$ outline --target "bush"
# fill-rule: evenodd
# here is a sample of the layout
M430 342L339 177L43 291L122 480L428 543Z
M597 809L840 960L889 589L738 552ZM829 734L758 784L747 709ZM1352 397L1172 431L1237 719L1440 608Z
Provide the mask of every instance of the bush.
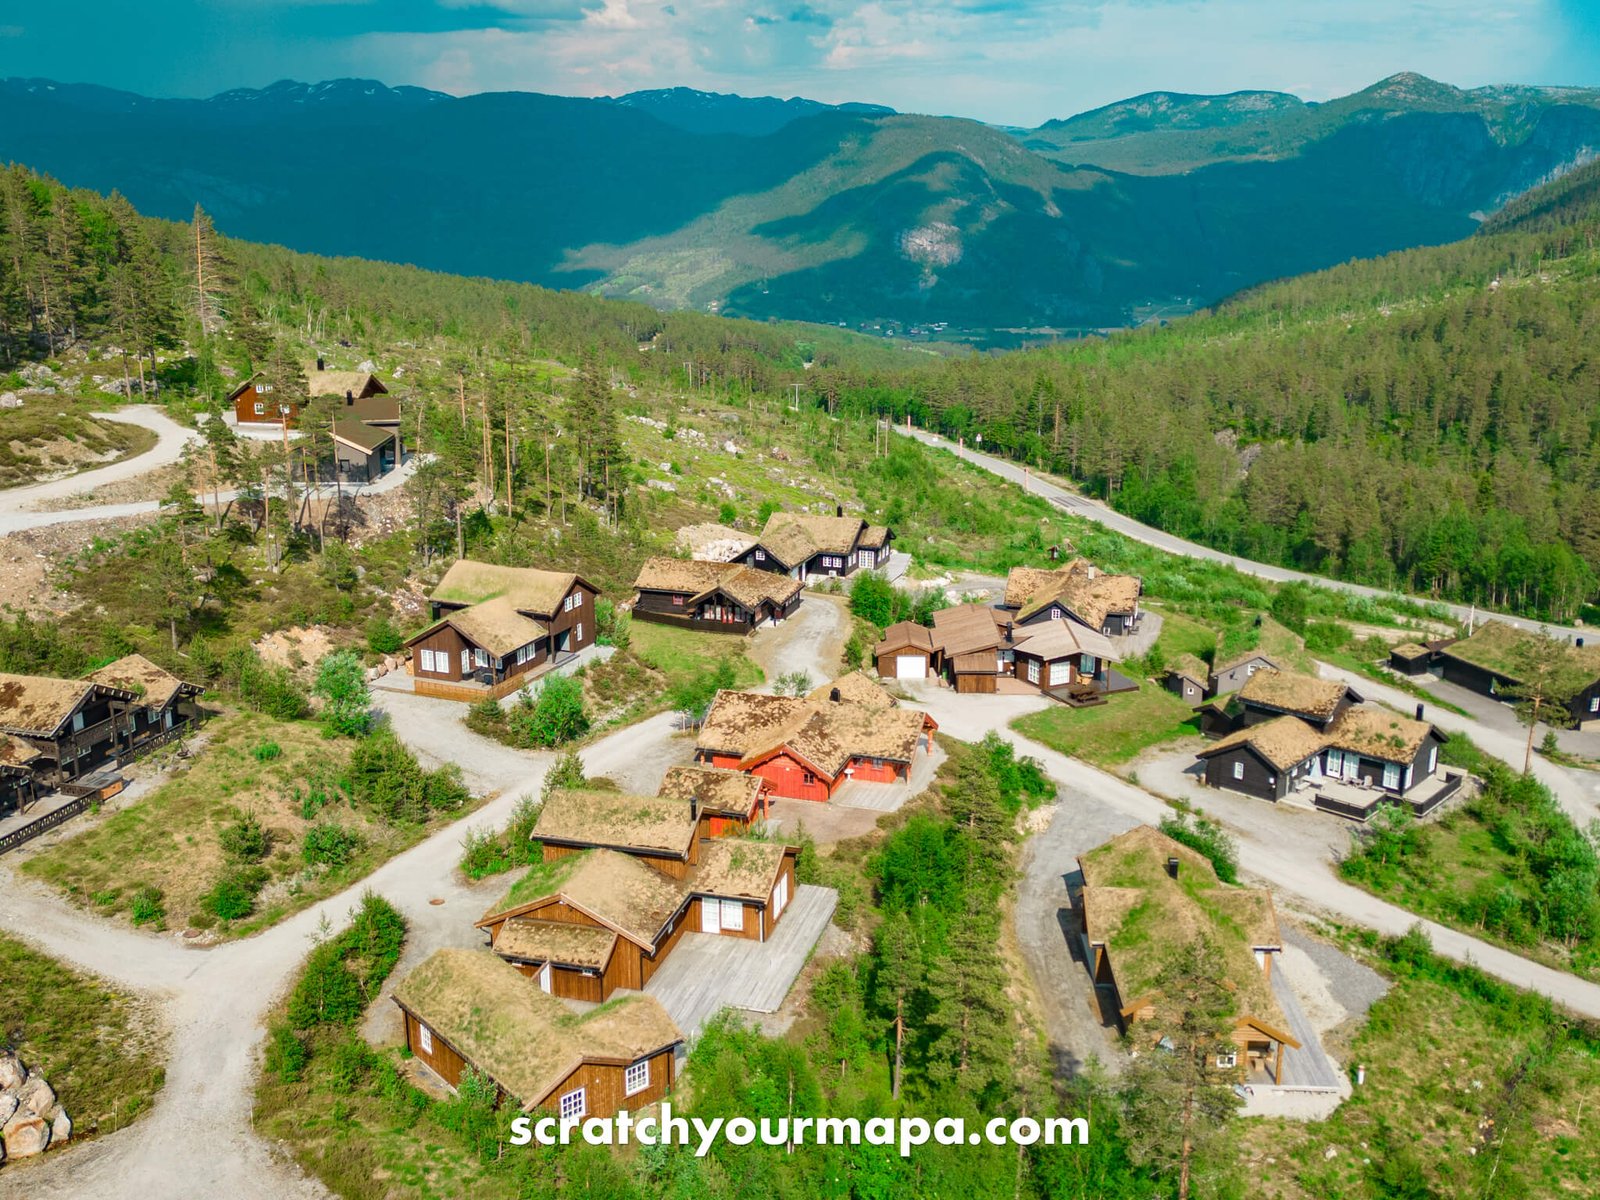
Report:
M308 1048L298 1033L285 1021L274 1022L270 1030L264 1058L265 1069L282 1083L296 1083L302 1079L305 1067L310 1057Z
M256 862L265 856L269 849L269 836L254 814L247 814L238 821L224 827L219 834L219 843L226 857L232 862L242 864Z
M310 711L307 697L290 672L282 666L267 666L250 646L246 646L229 653L222 662L219 682L237 695L246 707L283 720L298 720Z
M281 747L275 741L265 740L252 747L251 756L258 762L266 762L274 760L280 757L282 753Z
M406 932L405 920L389 902L369 891L364 894L348 929L315 947L291 992L287 1007L288 1025L300 1031L321 1024L350 1024L358 1020L367 1004L375 998L399 958Z
M220 920L229 921L242 919L253 914L257 896L268 878L266 871L260 867L239 867L227 871L201 900L203 909Z
M365 629L365 637L368 648L375 654L386 655L398 652L404 646L404 638L399 629L385 616L379 614L372 617L368 622Z
M779 675L774 683L774 693L783 696L800 697L806 695L812 688L812 680L807 672L800 670Z
M456 811L470 798L458 767L453 763L434 771L425 771L410 752L387 727L357 742L346 770L345 785L353 803L363 806L389 822L422 822L434 811Z
M364 839L358 831L328 822L321 822L307 829L302 842L302 856L307 865L324 865L335 868L346 865L365 845Z
M161 890L151 885L144 885L135 892L130 905L130 917L134 925L152 924L159 928L163 927L165 920L164 897Z
M468 878L479 879L540 861L542 854L542 847L531 838L543 802L527 795L519 799L505 828L499 831L477 828L470 829L464 838L460 869ZM575 782L555 782L558 773L554 769L545 780L544 793L547 797L552 787L574 787L583 785L581 765ZM578 758L575 754L568 754L562 760Z
M551 748L565 744L583 736L591 725L584 707L581 683L571 676L557 676L547 677L534 696L525 690L519 696L518 702L507 717L508 728L517 744L534 748Z
M719 522L725 525L732 525L737 519L737 511L734 505L729 502L724 502L719 509Z
M881 629L885 628L896 620L899 600L894 587L886 578L872 571L857 576L850 590L849 607L853 613Z
M1225 883L1234 884L1238 881L1236 844L1220 825L1198 814L1180 813L1174 816L1163 818L1159 825L1160 832L1205 856L1212 864L1218 878Z
M371 723L371 697L365 677L365 670L356 654L350 651L339 651L324 657L319 664L314 693L322 702L320 716L324 731L330 737L357 737L367 733Z

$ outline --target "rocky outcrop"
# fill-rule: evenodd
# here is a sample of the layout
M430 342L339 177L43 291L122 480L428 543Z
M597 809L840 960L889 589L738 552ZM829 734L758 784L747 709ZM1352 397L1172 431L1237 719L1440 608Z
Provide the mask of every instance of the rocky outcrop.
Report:
M34 1156L49 1148L65 1145L72 1136L73 1122L59 1103L55 1092L43 1076L29 1071L15 1053L0 1051L0 1162Z

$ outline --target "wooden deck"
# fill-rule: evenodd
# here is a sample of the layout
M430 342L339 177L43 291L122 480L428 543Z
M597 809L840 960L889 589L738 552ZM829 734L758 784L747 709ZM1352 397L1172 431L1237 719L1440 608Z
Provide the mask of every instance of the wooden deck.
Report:
M838 895L834 889L801 884L771 939L764 943L739 938L689 932L684 934L672 954L647 983L644 993L656 997L687 1037L694 1038L706 1021L723 1008L730 1007L766 1013L779 1009L835 910Z

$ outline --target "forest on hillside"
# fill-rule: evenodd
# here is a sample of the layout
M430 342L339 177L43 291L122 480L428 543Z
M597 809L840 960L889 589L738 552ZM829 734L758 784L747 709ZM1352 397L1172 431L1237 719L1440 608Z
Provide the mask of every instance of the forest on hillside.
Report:
M359 260L316 257L220 237L202 212L185 225L142 219L123 198L70 190L16 167L0 175L0 369L93 340L115 344L129 380L159 379L167 402L214 407L240 372L294 359L290 346L343 345L357 359L392 345L444 344L438 366L406 380L407 392L440 402L473 388L485 427L518 404L537 417L555 394L533 363L591 359L591 387L649 385L813 405L832 416L910 417L918 423L1063 475L1150 524L1239 554L1342 578L1568 621L1594 604L1600 571L1600 367L1593 350L1600 311L1594 288L1600 171L1591 166L1518 201L1474 238L1446 247L1409 251L1271 285L1174 325L1061 348L943 359L821 326L747 322ZM534 458L540 431L529 425L524 437Z

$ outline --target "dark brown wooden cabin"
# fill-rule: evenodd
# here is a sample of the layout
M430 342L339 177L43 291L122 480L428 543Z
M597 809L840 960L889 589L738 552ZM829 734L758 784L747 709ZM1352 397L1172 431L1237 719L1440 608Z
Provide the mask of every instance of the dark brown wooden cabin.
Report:
M1297 672L1277 670L1258 670L1248 678L1237 694L1242 710L1242 724L1246 726L1272 721L1283 715L1295 716L1324 732L1336 722L1351 705L1362 703L1361 695L1345 684Z
M126 744L130 708L136 707L137 696L132 689L86 680L65 680L39 676L0 674L0 733L15 737L40 752L31 769L42 786L56 787L77 779L115 758Z
M770 621L778 622L793 614L801 602L803 585L799 580L735 563L706 562L658 556L646 560L636 577L632 614L636 619L680 626L707 632L747 633Z
M895 535L885 526L871 526L861 518L845 516L841 505L833 516L780 512L770 516L757 542L733 561L764 571L783 573L802 581L815 577L844 577L859 569L874 569L886 565L891 557L890 543Z

